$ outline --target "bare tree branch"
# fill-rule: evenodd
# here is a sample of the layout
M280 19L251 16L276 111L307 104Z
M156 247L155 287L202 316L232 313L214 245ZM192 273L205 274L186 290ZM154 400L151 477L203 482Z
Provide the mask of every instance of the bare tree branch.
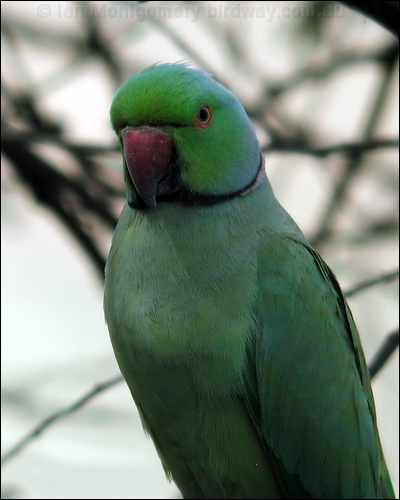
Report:
M387 335L383 343L376 353L372 359L369 364L369 370L371 379L375 377L378 373L384 366L390 357L395 351L399 346L399 328Z
M383 0L364 0L361 2L356 0L352 1L342 1L341 3L366 15L380 24L394 35L399 37L399 1Z
M337 144L330 146L319 148L313 147L304 143L296 143L297 141L284 140L282 143L276 141L262 148L264 153L268 153L280 151L287 153L296 153L313 156L324 157L334 154L358 155L364 152L380 149L395 148L399 148L399 141L396 139L371 139L365 141Z
M51 415L44 420L25 436L21 439L9 450L2 456L1 461L2 466L9 462L14 457L30 444L34 439L40 436L43 432L47 430L58 421L70 415L84 406L101 393L118 384L123 381L123 377L118 375L105 382L96 384L94 388L70 405Z
M365 65L373 63L385 66L393 58L393 54L397 54L398 44L394 44L386 46L379 50L358 53L342 53L331 59L323 64L319 62L310 67L308 66L281 82L269 83L265 88L264 93L268 100L274 99L284 93L294 89L307 82L312 81L316 81L328 78L334 73L346 67L353 67L361 64Z
M372 287L376 285L389 282L393 280L399 276L399 270L397 270L385 273L373 278L368 279L357 284L345 291L344 290L344 295L348 298L353 296L358 293L364 290Z
M358 172L362 167L361 156L363 152L358 152L353 154L346 166L345 172L334 189L329 203L322 215L319 228L310 243L317 247L326 239L330 232L330 225L338 209L342 204L353 179ZM364 128L362 135L365 142L370 141L384 108L384 104L387 98L391 81L397 66L398 54L398 48L396 53L392 53L391 59L387 61L386 67L384 73L381 78L381 82Z

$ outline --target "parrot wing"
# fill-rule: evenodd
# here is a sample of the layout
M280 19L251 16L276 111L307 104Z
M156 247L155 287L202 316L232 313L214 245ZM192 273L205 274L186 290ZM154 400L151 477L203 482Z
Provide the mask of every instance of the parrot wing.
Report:
M336 278L319 254L305 243L292 236L275 233L270 236L259 257L258 335L249 352L246 401L252 419L265 444L265 448L282 489L287 498L395 498L383 457L377 429L375 410L369 375L356 326Z

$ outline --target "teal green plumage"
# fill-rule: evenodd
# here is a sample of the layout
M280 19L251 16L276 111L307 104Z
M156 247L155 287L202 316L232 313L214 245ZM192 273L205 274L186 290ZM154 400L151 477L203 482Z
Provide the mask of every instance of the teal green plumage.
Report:
M264 171L260 149L249 119L235 96L204 73L181 65L154 65L137 74L116 93L111 109L112 124L121 143L128 202L123 209L115 232L106 270L104 309L115 355L140 413L144 427L152 437L167 475L173 478L185 498L394 498L380 443L370 382L360 341L353 319L334 275L275 198ZM156 144L157 158L169 157L161 167L140 143ZM137 174L136 169L145 169L148 162L150 173ZM136 162L132 147L145 159Z

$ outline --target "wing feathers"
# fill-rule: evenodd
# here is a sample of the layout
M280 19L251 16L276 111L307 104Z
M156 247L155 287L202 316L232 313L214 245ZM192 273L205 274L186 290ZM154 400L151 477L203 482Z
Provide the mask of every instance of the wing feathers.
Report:
M382 453L376 427L374 404L364 357L359 337L350 312L334 275L318 254L301 241L280 235L272 235L260 257L259 292L259 331L253 354L257 373L247 377L248 391L247 405L255 425L259 425L281 486L288 498L380 498L380 476ZM260 405L255 404L257 390Z

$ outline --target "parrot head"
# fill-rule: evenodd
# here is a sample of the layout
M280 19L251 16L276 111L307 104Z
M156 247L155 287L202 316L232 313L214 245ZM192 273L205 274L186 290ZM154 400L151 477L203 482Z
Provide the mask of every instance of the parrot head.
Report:
M112 102L110 113L112 126L118 136L124 160L124 173L129 206L140 209L155 208L158 200L175 201L190 204L214 204L251 189L263 171L262 156L259 144L251 123L243 107L235 95L206 73L181 64L154 64L137 73L118 90Z

